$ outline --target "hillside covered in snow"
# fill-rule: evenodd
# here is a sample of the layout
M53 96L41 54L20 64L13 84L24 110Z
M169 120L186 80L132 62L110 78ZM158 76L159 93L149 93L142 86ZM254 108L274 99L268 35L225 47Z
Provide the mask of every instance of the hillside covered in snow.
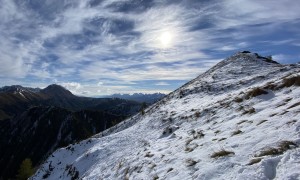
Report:
M173 92L157 103L146 109L145 113L136 115L105 131L79 143L58 150L52 154L31 179L162 179L284 179L300 179L300 87L300 65L281 65L269 59L254 53L240 52L222 61L200 76Z

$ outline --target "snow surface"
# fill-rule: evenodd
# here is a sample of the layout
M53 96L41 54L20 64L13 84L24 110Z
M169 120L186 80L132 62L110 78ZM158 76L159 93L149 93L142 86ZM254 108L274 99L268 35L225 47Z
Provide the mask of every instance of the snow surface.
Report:
M135 179L179 179L275 179L300 179L300 122L299 118L300 106L300 90L298 86L283 87L273 90L266 85L272 84L278 86L282 84L285 78L300 76L300 65L283 65L268 63L253 53L239 53L219 63L208 71L170 94L165 98L147 109L144 115L139 114L132 117L112 128L79 143L58 150L52 154L31 179ZM265 150L279 148L281 143L287 141L292 143L281 153L273 155L259 155ZM247 93L258 87L269 93L247 98ZM210 157L215 153L222 150L231 151L229 155L216 158ZM248 165L253 159L261 161ZM238 103L237 98L243 99Z

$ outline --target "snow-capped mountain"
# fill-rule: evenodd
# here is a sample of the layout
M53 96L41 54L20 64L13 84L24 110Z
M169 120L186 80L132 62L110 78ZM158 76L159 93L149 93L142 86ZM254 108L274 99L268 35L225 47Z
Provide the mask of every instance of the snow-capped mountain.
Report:
M240 52L222 61L206 72L170 94L157 103L146 109L145 113L136 115L94 137L58 150L52 154L31 179L170 179L292 179L300 179L300 173L300 133L300 65L281 65L267 58L262 57L254 53Z
M7 92L16 93L25 92L23 91L28 92L38 92L42 89L36 88L25 87L18 85L14 85L10 86L5 86L0 88L0 92Z

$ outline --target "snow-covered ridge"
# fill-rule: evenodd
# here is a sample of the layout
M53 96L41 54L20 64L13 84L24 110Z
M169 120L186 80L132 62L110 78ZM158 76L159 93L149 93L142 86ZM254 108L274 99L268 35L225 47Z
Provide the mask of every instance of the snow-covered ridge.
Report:
M32 179L163 179L300 179L300 173L300 133L300 69L299 65L280 65L252 53L245 52L236 54L219 63L209 70L170 94L166 97L146 110L144 115L140 114L128 119L121 124L82 142L58 150L50 156L46 162L42 165Z

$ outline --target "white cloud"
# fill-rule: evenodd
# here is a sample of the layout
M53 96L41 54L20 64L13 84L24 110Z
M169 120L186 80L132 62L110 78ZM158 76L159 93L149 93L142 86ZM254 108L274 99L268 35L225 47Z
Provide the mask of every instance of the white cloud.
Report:
M99 82L98 81L97 86L101 86L105 83L102 82Z
M169 83L165 82L159 82L154 85L159 86L166 86L171 85Z
M76 82L65 82L61 83L57 83L61 85L70 91L74 94L83 94L81 93L85 90L80 90L82 89L82 85L80 83Z
M42 79L57 79L57 82L70 82L64 85L78 93L89 87L87 82L93 81L95 87L88 91L92 94L99 90L103 93L120 89L115 86L109 87L109 85L126 85L126 87L120 86L125 91L134 91L130 89L139 81L148 80L155 80L163 82L169 80L190 80L220 60L215 54L210 53L211 50L218 52L229 52L246 48L252 45L251 37L260 37L265 34L269 34L281 28L283 23L292 22L300 18L299 1L283 0L274 2L270 0L231 0L203 2L199 0L197 6L183 2L166 4L162 1L154 1L156 5L138 14L116 11L107 7L124 0L105 0L97 6L91 7L87 1L50 1L44 3L45 7L56 4L50 13L52 18L45 18L41 15L47 15L25 6L26 2L19 4L9 0L0 0L0 14L1 18L0 27L0 78L26 78L30 75ZM132 23L132 30L128 33L122 31L114 34L111 29L123 22ZM170 33L172 37L170 46L163 48L159 38L164 31ZM289 43L299 46L297 42L288 38L272 42L271 45L283 45ZM96 26L89 22L98 20L102 22ZM87 31L94 35L81 37ZM57 56L57 59L50 59L50 55ZM198 30L193 30L196 26L203 27ZM278 52L277 58L284 59ZM263 24L263 28L256 25ZM82 42L83 46L77 49ZM294 31L299 31L296 26ZM114 23L117 19L120 23ZM50 42L51 47L46 46ZM78 81L77 83L68 81Z

